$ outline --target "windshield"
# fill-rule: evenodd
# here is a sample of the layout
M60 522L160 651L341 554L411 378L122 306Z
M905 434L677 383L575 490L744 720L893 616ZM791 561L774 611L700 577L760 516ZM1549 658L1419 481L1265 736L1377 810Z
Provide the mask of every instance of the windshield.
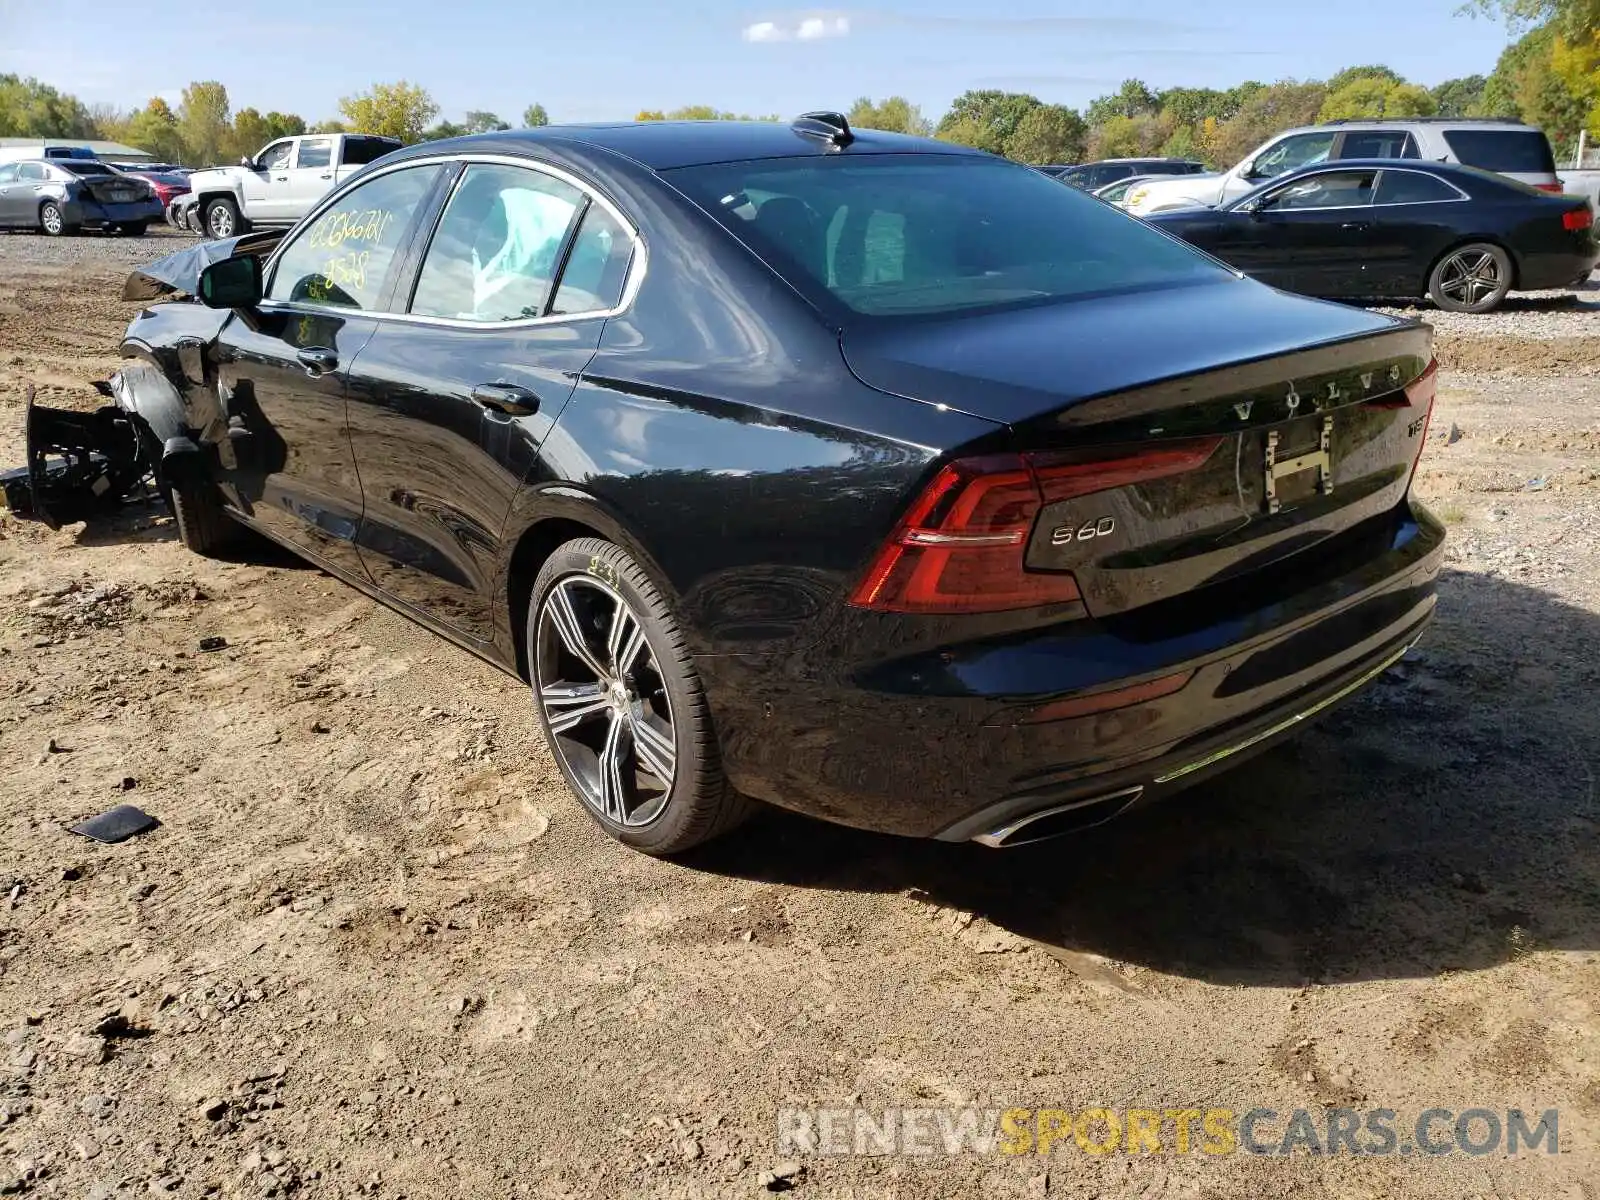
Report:
M1230 277L1218 265L1174 239L1032 169L989 158L921 154L791 158L677 168L662 173L821 307L871 317L905 317L1030 305L1088 295L1146 290Z

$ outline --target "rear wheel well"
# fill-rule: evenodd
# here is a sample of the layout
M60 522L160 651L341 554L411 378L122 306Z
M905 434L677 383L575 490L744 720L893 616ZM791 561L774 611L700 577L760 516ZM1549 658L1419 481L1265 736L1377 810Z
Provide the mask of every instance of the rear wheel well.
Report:
M524 631L534 582L543 565L559 546L574 539L590 537L610 540L601 532L580 522L567 519L553 519L540 522L523 533L513 552L507 576L507 608L510 631L515 649L518 672L524 680L531 680Z

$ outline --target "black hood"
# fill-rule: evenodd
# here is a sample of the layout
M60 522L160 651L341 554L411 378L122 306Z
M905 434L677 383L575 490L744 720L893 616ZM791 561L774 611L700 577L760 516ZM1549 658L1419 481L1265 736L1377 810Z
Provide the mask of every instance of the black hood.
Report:
M122 299L134 301L150 300L173 294L196 295L200 274L210 265L236 256L269 254L282 238L285 231L271 230L221 240L198 243L133 271L125 282Z

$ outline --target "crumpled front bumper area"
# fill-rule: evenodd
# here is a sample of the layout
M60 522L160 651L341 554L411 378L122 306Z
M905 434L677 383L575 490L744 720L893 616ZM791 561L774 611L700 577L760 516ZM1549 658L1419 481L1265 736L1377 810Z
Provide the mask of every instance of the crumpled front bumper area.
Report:
M113 404L87 412L37 406L33 387L27 393L26 422L26 464L0 473L0 487L7 507L19 518L40 520L54 530L118 506L145 483L152 471L138 430L127 412ZM110 384L95 384L102 394L111 395Z

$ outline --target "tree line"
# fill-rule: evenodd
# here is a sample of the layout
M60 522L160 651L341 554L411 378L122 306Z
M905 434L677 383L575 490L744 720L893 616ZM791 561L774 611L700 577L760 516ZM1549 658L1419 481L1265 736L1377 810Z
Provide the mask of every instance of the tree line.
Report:
M1471 6L1508 17L1516 36L1488 76L1469 75L1428 87L1407 80L1385 65L1352 66L1324 80L1247 81L1229 89L1179 87L1157 90L1134 78L1080 110L1021 93L990 89L968 90L935 121L903 97L860 98L846 114L855 126L941 138L1033 164L1158 154L1198 159L1213 167L1229 166L1282 128L1344 118L1490 116L1521 120L1543 128L1564 160L1582 128L1600 140L1600 0L1470 0ZM298 114L243 108L233 112L225 86L216 80L190 83L176 108L158 97L132 112L92 107L37 80L0 74L0 136L103 138L142 148L160 160L202 165L238 160L278 137L308 132L357 131L391 136L410 143L511 127L490 110L468 111L460 123L439 119L440 108L425 88L401 79L339 100L339 118L310 124ZM640 110L635 119L779 119L693 105L671 110ZM548 124L546 109L534 102L521 115L522 128Z

